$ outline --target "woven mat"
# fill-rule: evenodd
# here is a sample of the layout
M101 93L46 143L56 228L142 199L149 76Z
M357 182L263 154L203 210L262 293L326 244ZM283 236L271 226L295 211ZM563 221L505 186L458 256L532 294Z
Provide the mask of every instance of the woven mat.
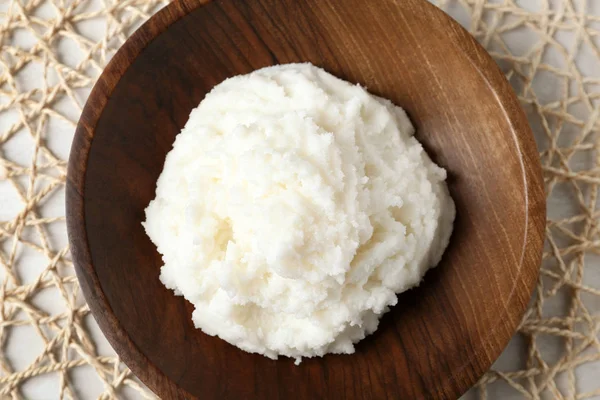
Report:
M0 398L139 398L152 396L116 357L97 328L80 293L71 262L66 237L64 213L64 184L69 146L77 119L93 82L120 43L164 3L159 0L0 0ZM600 0L446 0L440 5L467 27L494 56L519 95L535 133L544 168L549 208L546 246L541 276L529 310L508 350L468 395L484 398L573 399L600 397L600 359L600 245L598 204L600 107Z

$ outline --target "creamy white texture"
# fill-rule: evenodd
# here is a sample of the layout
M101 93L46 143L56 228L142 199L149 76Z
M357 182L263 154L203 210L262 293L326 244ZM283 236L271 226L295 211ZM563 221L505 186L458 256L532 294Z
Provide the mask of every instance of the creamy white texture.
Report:
M397 302L396 294L417 285L429 267L438 263L450 237L455 210L444 181L447 173L431 161L414 136L414 130L403 109L309 64L289 64L267 68L226 80L214 88L193 112L168 155L157 185L156 196L146 210L145 230L164 258L160 281L195 305L194 324L208 334L217 336L247 351L260 353L272 358L282 355L296 358L318 356L328 353L353 353L355 343L377 329L379 317Z

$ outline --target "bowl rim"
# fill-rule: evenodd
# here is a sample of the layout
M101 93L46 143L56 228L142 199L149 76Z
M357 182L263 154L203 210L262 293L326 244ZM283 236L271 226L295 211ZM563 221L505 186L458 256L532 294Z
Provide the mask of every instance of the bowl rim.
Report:
M150 43L168 29L171 25L195 10L215 0L174 0L157 12L130 36L111 59L96 82L81 113L72 144L69 158L66 186L66 208L67 230L74 267L85 299L96 321L116 353L140 380L159 396L198 398L179 386L163 373L135 344L116 317L103 291L94 267L89 246L85 218L85 183L88 159L97 125L113 91L127 70ZM429 12L437 14L448 27L461 32L468 43L461 43L459 49L465 53L494 93L506 114L520 158L523 174L526 210L525 233L520 265L518 269L519 278L523 280L528 294L532 292L538 277L542 255L546 210L545 196L535 210L530 199L539 195L539 189L543 193L542 170L538 151L526 117L515 94L496 63L482 46L459 24L440 9L426 0L412 0L420 2ZM496 327L503 323L512 329L492 329L482 340L483 345L473 353L468 362L441 384L445 393L452 393L458 397L468 390L491 365L488 359L495 360L505 348L517 327L519 320L525 313L529 301L514 301L516 282L504 305L520 306L518 312L508 313L506 308ZM481 67L491 74L484 74ZM525 260L526 253L530 259Z

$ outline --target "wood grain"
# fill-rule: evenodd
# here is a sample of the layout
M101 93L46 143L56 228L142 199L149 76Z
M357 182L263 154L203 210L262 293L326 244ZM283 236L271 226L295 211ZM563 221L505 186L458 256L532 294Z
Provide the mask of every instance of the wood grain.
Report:
M512 335L528 303L540 263L545 215L545 202L538 156L528 124L507 81L487 53L461 28L447 16L424 0L382 1L347 0L217 0L207 3L186 0L171 3L136 32L113 58L95 86L81 116L70 156L67 189L67 220L72 253L83 292L100 327L125 363L163 399L307 399L330 398L361 399L453 399L468 389L495 360ZM277 63L309 61L340 77L360 84L406 109L417 128L418 136L434 160L449 170L449 186L458 210L452 241L440 265L426 275L423 285L399 296L399 304L385 315L378 331L358 345L355 355L333 355L304 361L297 367L288 358L275 361L243 351L193 328L190 305L164 288L158 279L161 259L141 227L144 208L152 198L164 158L191 111L212 87L226 78Z

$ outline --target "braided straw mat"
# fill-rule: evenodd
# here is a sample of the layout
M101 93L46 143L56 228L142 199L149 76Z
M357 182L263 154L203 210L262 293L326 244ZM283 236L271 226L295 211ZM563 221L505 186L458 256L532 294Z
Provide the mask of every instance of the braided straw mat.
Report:
M64 211L64 185L68 152L78 116L92 85L115 50L137 26L165 4L160 0L0 0L0 398L60 399L65 398L150 398L154 397L118 359L98 329L80 293L67 245ZM528 311L508 349L465 398L600 399L600 212L597 208L600 179L600 0L439 0L441 6L468 28L496 59L519 96L534 131L542 159L548 200L547 237L541 276Z

